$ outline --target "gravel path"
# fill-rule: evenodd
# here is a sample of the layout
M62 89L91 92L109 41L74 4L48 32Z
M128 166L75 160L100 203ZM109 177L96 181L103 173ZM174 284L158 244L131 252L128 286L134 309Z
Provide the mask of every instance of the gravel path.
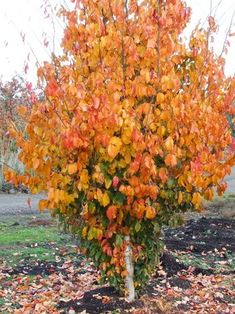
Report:
M226 192L231 194L235 194L235 168L233 168L233 170L230 176L228 176L225 178L228 184L228 188Z
M38 213L38 201L43 198L41 195L37 195L19 194L0 194L0 215L15 214L15 215L20 214L29 214ZM28 200L30 199L30 202Z
M38 211L38 207L37 205L39 200L43 198L43 196L42 195L38 195L16 194L0 194L0 215L15 214L30 214L37 213ZM231 175L226 178L226 180L228 184L228 188L226 192L229 194L235 194L235 168L234 168ZM29 197L31 201L31 208L28 204L28 201Z

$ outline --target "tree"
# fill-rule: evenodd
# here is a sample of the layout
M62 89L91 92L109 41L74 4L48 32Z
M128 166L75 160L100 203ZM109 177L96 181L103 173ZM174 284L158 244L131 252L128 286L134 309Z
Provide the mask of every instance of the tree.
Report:
M3 164L9 163L9 159L11 159L12 155L16 155L18 150L16 146L15 141L9 136L8 131L9 125L14 125L14 127L22 132L24 130L25 122L18 113L18 111L22 110L22 104L24 111L26 107L30 110L31 106L35 99L35 94L30 83L25 82L21 76L17 75L10 80L5 82L0 78L0 185L2 184L3 172Z
M180 37L190 17L190 11L181 0L158 1L154 0L101 0L97 1L81 0L76 2L75 10L67 11L62 8L60 12L67 22L62 42L63 54L57 57L53 54L51 63L47 62L38 70L38 76L45 86L45 100L36 102L28 117L26 111L21 114L27 121L27 138L13 128L9 131L16 140L21 150L20 159L27 169L23 176L8 170L6 174L7 179L16 184L21 182L30 187L33 193L47 191L47 198L39 202L40 210L48 209L79 237L82 249L100 269L102 278L123 291L125 286L129 301L133 300L136 292L148 279L154 271L162 251L161 230L163 225L176 225L178 221L177 215L188 210L202 210L202 198L212 200L216 188L220 196L225 190L224 177L235 163L235 156L229 148L232 138L226 115L235 113L232 105L235 95L235 80L224 76L224 59L215 55L209 45L210 35L216 31L215 20L210 16L208 30L196 28L187 46Z

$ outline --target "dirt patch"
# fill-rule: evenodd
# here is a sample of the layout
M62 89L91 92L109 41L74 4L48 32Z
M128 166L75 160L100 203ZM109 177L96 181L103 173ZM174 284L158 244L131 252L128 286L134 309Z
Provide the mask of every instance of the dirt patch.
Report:
M40 219L34 218L36 219L33 219L30 221L28 223L29 226L48 226L55 225L55 222L51 219Z

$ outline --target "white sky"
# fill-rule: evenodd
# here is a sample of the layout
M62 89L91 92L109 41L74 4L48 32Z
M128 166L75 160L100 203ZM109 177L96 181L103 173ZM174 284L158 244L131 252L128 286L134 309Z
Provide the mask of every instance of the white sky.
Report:
M46 49L43 45L43 39L42 35L45 31L50 42L50 48L52 49L52 40L54 36L53 26L50 19L45 19L41 6L43 2L49 0L0 0L0 74L5 80L9 79L17 73L24 75L23 68L29 52L30 54L30 65L28 77L29 80L35 80L36 76L35 59L32 53L32 50L40 62L49 58ZM218 22L220 26L220 30L215 39L215 48L219 53L222 48L227 28L228 28L235 8L235 0L222 0L216 15ZM211 0L186 0L186 3L192 8L193 12L191 22L190 29L197 24L200 19L203 24L210 12L210 6ZM230 38L231 47L227 56L226 73L232 76L235 72L235 36ZM56 26L55 37L55 42L58 50L60 42L60 38L63 30L62 25L55 22ZM67 0L50 0L52 7ZM216 7L220 0L212 0L213 7ZM26 34L25 39L25 43L23 43L20 33ZM235 33L235 17L234 19L232 30Z

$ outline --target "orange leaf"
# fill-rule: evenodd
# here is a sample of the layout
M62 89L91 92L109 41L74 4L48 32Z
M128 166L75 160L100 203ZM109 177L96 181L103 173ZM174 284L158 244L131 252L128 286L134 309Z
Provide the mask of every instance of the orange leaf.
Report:
M165 168L161 168L160 167L159 172L158 174L162 182L164 183L168 180L167 171Z
M110 221L114 220L117 216L117 211L118 207L113 205L111 206L109 206L106 212L106 214L108 218Z
M206 190L204 194L205 198L208 200L212 200L214 195L214 193L212 189L210 188L206 189Z
M40 160L36 158L33 160L33 167L35 170L39 167L40 163Z
M177 159L175 155L173 154L168 154L165 159L165 163L168 167L169 166L173 167L177 165Z
M48 201L46 200L40 200L38 206L40 210L44 210L47 209L48 203Z

